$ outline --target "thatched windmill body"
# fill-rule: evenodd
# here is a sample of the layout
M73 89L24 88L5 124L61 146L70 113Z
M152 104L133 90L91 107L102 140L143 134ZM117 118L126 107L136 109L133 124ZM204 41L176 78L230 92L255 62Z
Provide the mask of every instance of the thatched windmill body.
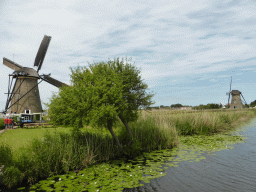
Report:
M229 95L228 101L228 105L229 105L230 95L232 96L231 102L230 109L240 109L244 108L244 105L245 104L246 106L247 104L242 94L243 93L238 90L233 90L231 91L232 77L231 76L230 91L230 92L226 93ZM243 100L244 101L242 102L241 95L243 99ZM244 103L243 105L243 103L244 102Z
M4 113L9 113L13 112L20 113L38 113L42 112L42 108L39 91L38 84L45 81L57 87L60 87L67 84L65 84L55 79L50 77L50 75L39 75L38 73L42 66L44 58L46 54L51 38L51 37L45 35L42 41L33 65L37 67L37 71L32 68L24 67L6 58L3 58L3 64L15 71L9 75L8 92L7 100L5 108ZM42 80L39 82L37 81Z

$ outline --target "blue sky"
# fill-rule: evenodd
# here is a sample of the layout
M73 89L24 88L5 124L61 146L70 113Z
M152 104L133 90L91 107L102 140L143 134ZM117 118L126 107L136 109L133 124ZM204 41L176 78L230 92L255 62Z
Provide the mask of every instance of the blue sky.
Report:
M0 58L6 57L26 67L32 67L39 47L45 34L52 37L40 74L47 74L51 72L51 76L65 83L70 84L69 67L86 66L90 63L104 61L116 58L132 57L132 63L142 70L141 76L149 87L148 91L156 94L153 99L156 103L152 106L169 105L178 103L195 106L200 104L215 103L227 103L228 98L225 93L229 91L230 78L233 77L232 89L241 91L248 104L256 99L255 78L256 72L256 0L250 0L222 0L208 1L198 0L147 1L133 0L105 1L93 0L54 1L48 0L41 1L23 0L12 1L2 0L0 4ZM1 64L0 69L0 110L4 109L6 101L6 96L8 81L8 75L14 71ZM57 88L43 81L39 86L40 93L42 102L48 102L53 92L58 92Z

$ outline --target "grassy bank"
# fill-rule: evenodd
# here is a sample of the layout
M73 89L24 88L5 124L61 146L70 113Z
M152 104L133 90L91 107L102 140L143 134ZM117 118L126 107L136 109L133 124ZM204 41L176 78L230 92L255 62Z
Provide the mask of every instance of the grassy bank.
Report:
M41 129L27 129L11 130L0 135L0 163L6 166L4 177L4 181L8 187L13 187L21 184L21 182L32 184L41 179L75 170L79 170L92 164L113 159L119 156L126 156L130 157L135 156L143 151L148 152L161 149L172 148L178 145L178 137L181 135L207 135L232 129L256 116L256 110L242 110L238 111L213 112L185 113L179 113L170 115L168 111L150 112L143 111L137 122L129 123L133 134L133 143L128 150L125 145L128 141L129 136L125 129L119 121L114 128L114 130L124 147L124 151L120 151L117 147L109 132L105 129L97 130L86 127L77 133L73 132L71 128Z
M250 119L256 116L256 109L244 109L242 110L213 110L195 111L191 113L188 111L180 111L173 114L173 110L159 110L161 111L156 110L147 112L148 111L142 111L142 118L146 119L148 117L153 117L156 123L162 127L165 126L173 129L178 132L178 135L210 135L216 133L225 131L237 127L241 123L245 122Z

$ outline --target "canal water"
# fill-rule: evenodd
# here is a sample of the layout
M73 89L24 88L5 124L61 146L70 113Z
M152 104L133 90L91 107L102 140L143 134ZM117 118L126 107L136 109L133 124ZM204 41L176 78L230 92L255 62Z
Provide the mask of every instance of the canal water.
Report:
M256 119L253 119L250 123L241 128L237 129L242 131L232 133L235 134L247 136L244 143L238 143L233 145L233 149L218 151L212 153L215 155L204 153L206 154L201 154L207 158L197 162L190 162L186 161L180 162L178 167L171 167L165 170L166 175L162 177L154 179L149 183L147 183L143 186L131 189L126 189L122 191L143 192L148 192L155 191L160 192L169 191L208 191L240 191L256 191Z

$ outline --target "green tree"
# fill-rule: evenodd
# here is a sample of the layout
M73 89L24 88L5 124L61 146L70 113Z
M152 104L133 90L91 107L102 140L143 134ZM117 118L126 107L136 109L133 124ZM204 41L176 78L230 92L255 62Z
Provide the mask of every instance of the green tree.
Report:
M177 108L182 107L182 104L178 104L180 103L171 105L172 108Z
M206 109L219 109L220 107L220 105L218 104L210 103L206 105Z
M79 66L74 71L71 67L71 82L72 86L60 88L60 93L52 96L49 106L49 116L54 124L63 125L61 124L74 126L78 130L85 125L90 125L97 128L104 127L108 128L112 136L120 147L122 147L112 128L114 124L119 118L125 126L130 136L129 146L132 140L132 134L130 129L128 123L138 119L139 106L145 108L155 103L150 100L155 95L146 93L147 84L143 83L139 74L141 71L127 62L127 57L126 60L126 64L118 58L112 61L89 64L88 68Z
M250 103L250 107L255 107L256 105L256 100Z

